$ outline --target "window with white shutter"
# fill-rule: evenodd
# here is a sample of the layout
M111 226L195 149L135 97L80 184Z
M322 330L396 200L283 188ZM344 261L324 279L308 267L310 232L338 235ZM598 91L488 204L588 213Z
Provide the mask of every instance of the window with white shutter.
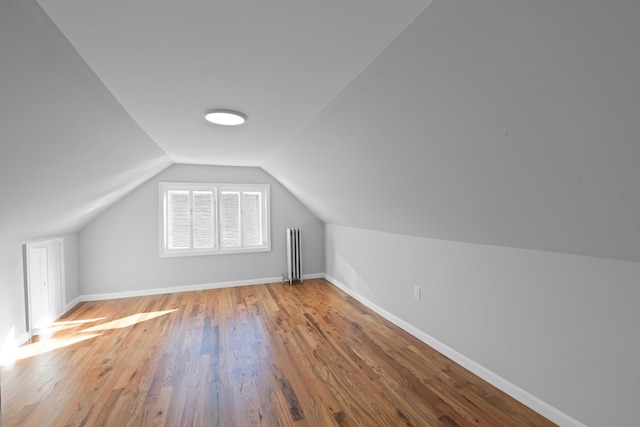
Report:
M262 217L262 195L260 192L250 191L242 193L242 198L243 206L242 210L243 236L243 242L246 247L262 246L263 242Z
M223 184L189 183L160 183L161 256L203 255L221 253L266 251L270 250L269 233L269 185Z
M215 216L214 203L215 192L211 191L193 191L192 221L193 225L193 247L197 249L211 249L215 248L215 225L214 220Z
M167 214L168 218L167 222L168 232L168 247L172 249L186 249L190 247L190 204L188 191L179 191L176 190L168 192L167 203L168 203Z
M220 228L221 238L221 248L237 248L241 247L241 223L240 225L241 217L240 195L239 192L227 191L221 191L221 198L220 210L221 218Z

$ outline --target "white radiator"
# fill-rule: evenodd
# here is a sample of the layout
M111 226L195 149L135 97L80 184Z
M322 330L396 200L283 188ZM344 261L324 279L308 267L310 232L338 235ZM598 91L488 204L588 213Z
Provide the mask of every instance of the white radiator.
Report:
M287 276L286 280L288 280L290 284L297 280L302 281L301 254L301 236L300 229L296 228L287 228L286 232L287 244Z

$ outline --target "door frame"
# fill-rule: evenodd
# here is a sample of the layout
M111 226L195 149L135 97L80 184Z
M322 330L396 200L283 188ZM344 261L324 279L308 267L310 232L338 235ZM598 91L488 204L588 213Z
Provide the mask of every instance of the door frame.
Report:
M47 295L51 314L54 320L63 314L66 303L66 290L64 264L64 238L56 238L29 242L24 245L25 286L27 317L27 329L30 339L34 337L35 327L33 319L31 282L30 275L30 266L29 253L30 249L43 248L47 248L47 264L46 279L49 286Z

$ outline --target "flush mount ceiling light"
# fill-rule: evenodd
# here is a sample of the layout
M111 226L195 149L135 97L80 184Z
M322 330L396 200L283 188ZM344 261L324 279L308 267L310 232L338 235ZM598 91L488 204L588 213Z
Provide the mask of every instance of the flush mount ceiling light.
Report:
M243 124L247 119L246 115L236 111L230 110L219 109L215 109L210 111L205 114L205 119L210 122L215 124L227 126L234 126Z

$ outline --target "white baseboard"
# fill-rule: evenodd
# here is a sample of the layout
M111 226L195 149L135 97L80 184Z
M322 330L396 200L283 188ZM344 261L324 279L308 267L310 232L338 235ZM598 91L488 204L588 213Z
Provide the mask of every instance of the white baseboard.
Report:
M17 359L17 351L20 346L28 342L30 338L29 334L30 333L26 332L16 337L14 336L15 330L12 328L9 335L4 342L0 342L0 368L7 368L13 366ZM0 424L1 426L1 419Z
M562 427L588 427L582 423L527 392L519 387L446 345L417 328L373 303L329 275L325 274L325 279L335 286L396 325L476 375L512 397L548 419Z
M275 283L282 282L282 276L267 278L253 279L238 281L223 282L193 285L180 286L129 291L109 293L105 293L81 295L73 301L71 306L64 310L69 311L73 306L79 302L104 300L133 297L155 295L173 293L205 290L244 286L268 283ZM303 275L303 279L308 279L325 278L325 273L315 273L313 274L307 274Z
M82 295L78 298L80 302L89 301L93 301L145 296L164 294L215 289L244 286L266 283L280 282L283 278L279 277L273 277L271 278L255 279L239 281L211 283L194 285L188 285L162 288L158 288L119 292Z
M55 318L59 318L61 317L68 312L74 307L81 301L80 297L77 297L70 302L66 304L61 313L58 313L57 317Z
M26 343L30 339L29 334L30 333L26 332L15 338L16 345L19 346L20 346Z

